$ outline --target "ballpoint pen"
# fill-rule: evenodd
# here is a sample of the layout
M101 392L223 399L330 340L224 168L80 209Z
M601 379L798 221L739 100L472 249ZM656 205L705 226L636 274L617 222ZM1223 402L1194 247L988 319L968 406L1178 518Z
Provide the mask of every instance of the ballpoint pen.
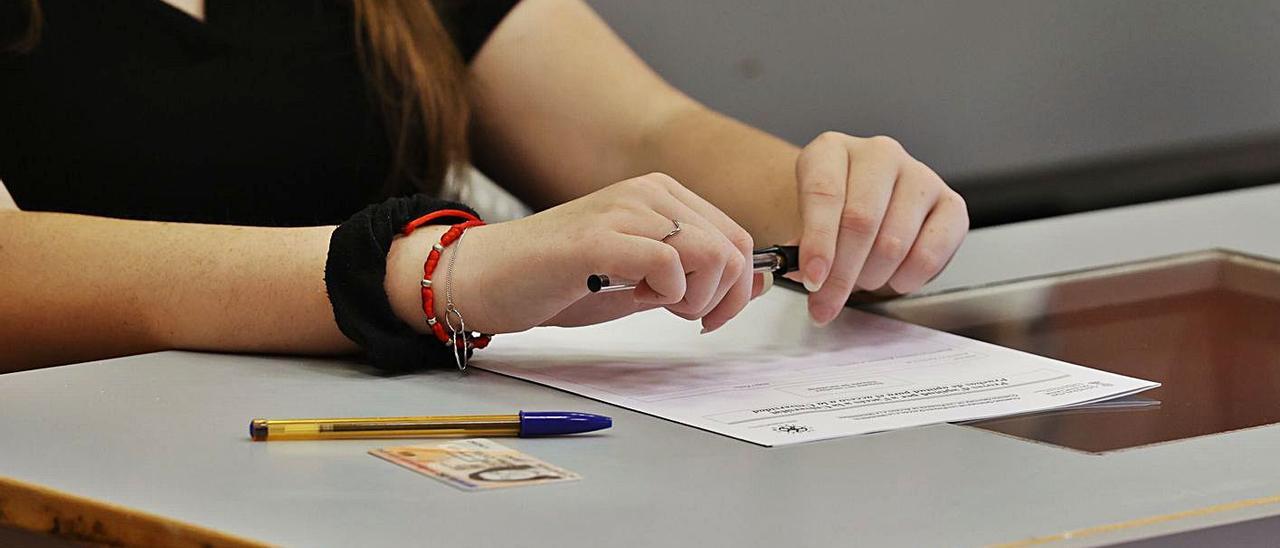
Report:
M773 273L782 274L797 271L799 267L798 246L772 246L772 247L754 250L753 255L753 271L759 273ZM603 293L630 290L635 288L637 282L612 278L606 274L593 274L587 277L587 288L594 293Z
M550 436L584 433L612 427L611 417L579 412L522 412L514 415L437 416L292 419L253 419L249 425L250 437L255 441L341 439L462 437L512 436L527 437Z

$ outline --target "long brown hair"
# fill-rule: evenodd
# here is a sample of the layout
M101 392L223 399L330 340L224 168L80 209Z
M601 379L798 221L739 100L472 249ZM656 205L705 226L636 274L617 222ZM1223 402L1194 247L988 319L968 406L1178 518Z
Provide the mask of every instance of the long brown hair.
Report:
M449 169L465 162L468 156L467 131L469 119L464 65L431 3L425 0L351 0L355 23L355 43L366 79L384 118L392 153L389 177L384 190L386 194L415 191L437 194ZM39 0L23 0L17 3L25 10L26 22L19 21L17 31L0 43L0 50L21 54L29 52L37 45L44 23Z

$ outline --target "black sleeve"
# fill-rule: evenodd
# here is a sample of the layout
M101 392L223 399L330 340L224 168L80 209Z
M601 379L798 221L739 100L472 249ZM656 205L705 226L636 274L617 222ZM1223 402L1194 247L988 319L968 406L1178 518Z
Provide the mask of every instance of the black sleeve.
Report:
M442 22L462 56L464 62L469 63L501 21L519 0L431 0Z
M402 373L430 367L453 367L454 359L451 349L431 334L419 334L394 314L384 288L387 255L396 236L409 221L431 212L444 209L459 209L475 215L474 211L462 204L437 199L420 194L391 198L381 203L370 205L338 226L331 237L325 269L325 284L336 322L341 332L361 347L370 365L389 373Z

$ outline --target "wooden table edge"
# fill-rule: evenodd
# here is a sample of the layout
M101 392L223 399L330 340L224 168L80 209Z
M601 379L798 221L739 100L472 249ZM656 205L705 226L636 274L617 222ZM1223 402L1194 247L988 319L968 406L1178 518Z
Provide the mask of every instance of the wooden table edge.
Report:
M1171 522L1233 512L1241 510L1280 504L1280 495L1246 499L1199 507L1188 510L1150 516L1073 530L1050 535L1028 538L1012 542L991 545L991 548L1023 548L1056 542L1096 536Z
M93 499L0 475L0 525L65 538L70 540L124 546L223 547L264 547L268 544L108 502Z

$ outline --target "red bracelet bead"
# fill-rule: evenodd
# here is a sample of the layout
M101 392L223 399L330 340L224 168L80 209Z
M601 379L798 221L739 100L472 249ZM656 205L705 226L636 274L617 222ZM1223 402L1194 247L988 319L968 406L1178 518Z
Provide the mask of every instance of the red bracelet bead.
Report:
M456 241L466 229L485 224L482 220L463 210L447 209L433 212L413 220L406 224L400 233L408 235L418 228L437 220L447 218L461 218L463 222L452 225L432 248L424 264L424 273L421 283L422 308L428 324L435 336L444 344L461 346L470 342L473 348L485 348L491 340L491 335L482 335L468 340L465 334L462 341L457 341L445 330L445 326L436 319L434 312L434 291L432 276L438 264L443 250Z

